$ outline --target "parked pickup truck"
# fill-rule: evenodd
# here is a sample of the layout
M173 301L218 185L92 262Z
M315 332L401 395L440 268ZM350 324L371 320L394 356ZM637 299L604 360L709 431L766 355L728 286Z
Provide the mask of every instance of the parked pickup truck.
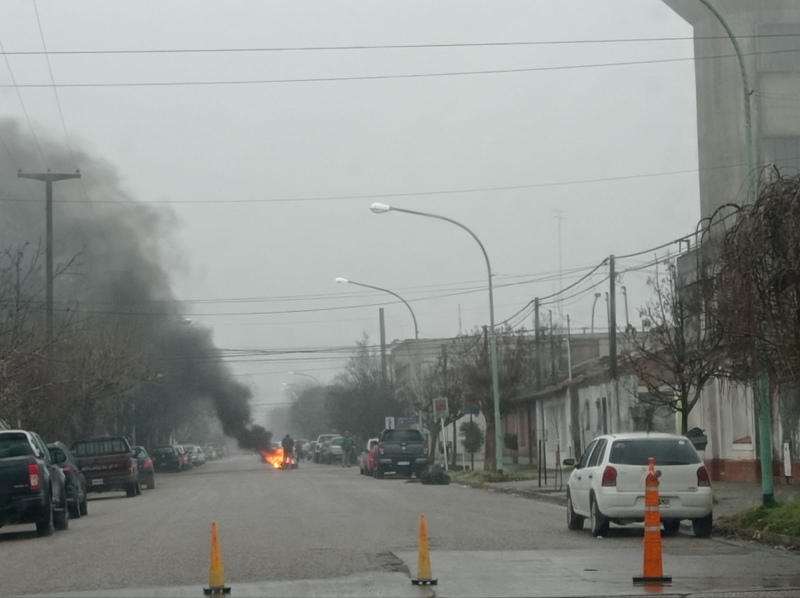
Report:
M141 488L139 482L137 460L126 438L119 436L106 436L78 440L72 444L71 451L76 459L79 467L85 476L87 492L102 492L120 490L124 490L129 498L141 494Z
M65 480L64 475L59 466L54 463L46 446L38 434L22 430L0 430L0 527L8 523L35 523L37 532L41 536L51 535L54 527L61 530L68 528L69 518Z
M401 475L414 475L418 477L428 468L427 453L427 444L420 431L411 429L386 429L380 434L375 461L375 476L382 479L385 473L391 472Z

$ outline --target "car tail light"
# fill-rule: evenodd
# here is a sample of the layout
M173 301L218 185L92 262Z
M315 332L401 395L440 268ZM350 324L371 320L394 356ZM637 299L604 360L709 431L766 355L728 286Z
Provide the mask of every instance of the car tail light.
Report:
M153 466L153 462L151 458L148 457L145 461L144 463L144 467L151 467Z
M126 459L126 468L129 469L129 470L133 468L133 459L129 457L127 458Z
M73 468L69 465L68 465L63 468L63 470L62 470L66 476L72 475L73 471Z
M426 441L423 445L423 455L427 455L429 446L427 442Z
M380 454L383 455L384 453L384 443L382 442L381 441L378 445L378 449Z
M710 477L707 469L704 465L697 469L697 476L698 486L701 487L706 486L706 487L710 486Z
M35 491L41 490L41 484L40 467L38 463L30 463L28 466L29 482L30 490Z
M617 476L617 470L613 467L609 465L604 469L602 479L602 486L616 486Z

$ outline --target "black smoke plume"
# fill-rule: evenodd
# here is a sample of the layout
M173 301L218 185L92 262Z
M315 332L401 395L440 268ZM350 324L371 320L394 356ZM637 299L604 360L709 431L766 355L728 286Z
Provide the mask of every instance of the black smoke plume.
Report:
M255 448L269 444L271 433L251 422L250 389L233 378L211 336L211 331L195 324L187 324L184 306L173 296L166 266L182 263L172 243L172 232L179 223L169 208L138 203L125 191L116 168L102 159L82 151L69 152L64 146L41 137L37 139L18 123L7 119L0 119L0 226L4 239L3 248L30 243L33 247L43 243L45 236L45 183L18 178L18 169L24 172L75 172L77 166L81 171L82 179L59 182L54 184L54 261L57 267L74 259L70 273L58 279L55 290L56 313L67 306L94 317L115 317L134 319L137 330L152 340L149 358L170 403L158 406L164 410L195 409L204 402L210 402L226 435L235 438L242 448Z

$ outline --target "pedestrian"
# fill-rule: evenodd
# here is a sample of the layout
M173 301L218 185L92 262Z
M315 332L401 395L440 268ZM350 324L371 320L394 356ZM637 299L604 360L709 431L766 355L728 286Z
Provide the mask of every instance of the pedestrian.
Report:
M350 435L349 431L345 431L341 446L342 446L342 467L351 467L351 454L353 447L353 440Z

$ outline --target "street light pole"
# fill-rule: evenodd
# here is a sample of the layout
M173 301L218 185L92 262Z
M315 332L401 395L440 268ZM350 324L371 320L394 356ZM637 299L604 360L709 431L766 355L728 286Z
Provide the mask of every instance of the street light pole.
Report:
M764 356L759 335L756 345L757 359L759 370L755 389L759 407L758 421L759 425L759 442L762 485L762 502L767 505L774 503L774 492L772 472L772 442L771 405L768 381L763 365ZM707 0L698 0L712 13L725 30L732 43L740 66L743 88L745 137L748 166L748 176L753 178L749 188L748 198L750 205L754 205L757 198L758 177L756 173L756 153L752 129L752 109L750 97L754 92L748 74L743 54L737 39L728 23L719 11Z
M484 256L488 273L489 306L490 312L490 325L489 329L492 385L495 427L495 447L496 469L498 473L503 473L503 458L500 411L499 382L494 314L493 284L490 260L483 244L474 232L464 225L453 219L439 215L411 210L392 207L381 203L373 203L369 208L375 213L379 214L393 211L432 218L445 221L455 225L467 232L478 244Z
M25 174L18 170L18 177L46 182L46 330L48 341L52 340L53 330L53 279L54 275L53 268L53 205L52 186L54 182L70 179L80 178L80 172L72 173L53 173L49 170L45 173L35 173Z
M594 295L594 300L592 309L591 324L591 332L593 335L594 331L594 322L595 308L597 300L601 297L601 293L597 292Z

